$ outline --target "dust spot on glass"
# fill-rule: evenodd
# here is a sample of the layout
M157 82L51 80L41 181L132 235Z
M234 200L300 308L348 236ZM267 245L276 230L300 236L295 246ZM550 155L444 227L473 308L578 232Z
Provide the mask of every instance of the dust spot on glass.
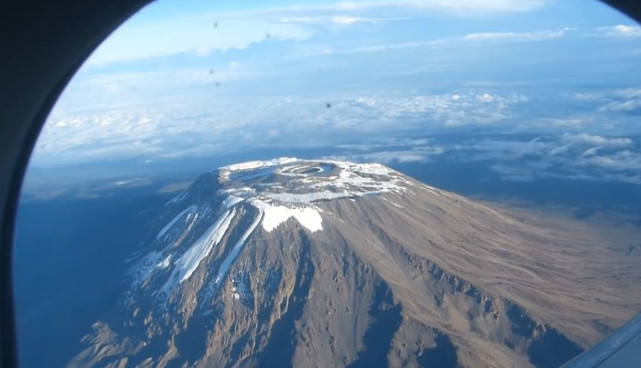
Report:
M215 84L216 87L219 87L220 86L220 82L218 81L216 81Z
M214 28L217 28L218 26L218 22L217 21L213 23Z
M209 72L209 74L214 74L214 70L212 69L210 69Z
M326 103L326 108L328 109L332 107L332 104L329 102Z
M266 39L270 39L271 38L271 34L270 33L266 33L265 36Z

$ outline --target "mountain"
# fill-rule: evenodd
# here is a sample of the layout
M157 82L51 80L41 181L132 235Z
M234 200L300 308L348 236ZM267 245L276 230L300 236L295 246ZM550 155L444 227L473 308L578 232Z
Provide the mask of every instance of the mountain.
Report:
M582 351L628 317L641 305L622 290L641 279L634 263L612 250L611 241L586 225L483 204L426 185L379 164L358 164L341 161L284 158L232 165L205 174L165 205L155 228L131 258L127 289L117 307L108 310L82 341L84 348L67 366L216 367L335 367L417 366L426 367L555 367Z

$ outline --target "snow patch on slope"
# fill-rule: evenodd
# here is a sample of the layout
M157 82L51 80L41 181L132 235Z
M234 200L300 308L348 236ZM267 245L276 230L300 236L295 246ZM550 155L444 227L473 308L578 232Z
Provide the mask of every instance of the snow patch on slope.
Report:
M188 214L184 220L186 223L194 213L198 210L198 206L194 205L191 205L176 216L166 225L160 230L156 238L159 239L163 237L167 232L169 230L181 219L187 214Z
M252 205L264 213L262 224L264 230L270 232L281 224L287 221L290 217L294 217L302 226L313 232L319 231L323 229L322 224L322 218L320 214L320 209L311 207L291 208L267 203L261 200L256 199L251 201Z
M231 195L227 197L223 202L226 208L228 208L228 209L241 202L244 201L244 198L242 198L232 195Z
M161 288L161 292L168 295L177 284L181 283L189 278L212 249L216 245L221 241L236 213L235 209L227 211L222 215L219 218L212 227L211 227L194 243L190 247L182 256L175 261L174 265L175 267L165 285Z
M215 285L218 286L220 282L226 275L229 270L229 268L238 255L247 239L252 233L263 217L263 213L261 211L250 226L234 246L230 252L221 265L215 280Z
M188 190L184 190L167 202L165 205L175 204L179 202L180 202L186 198L189 192Z

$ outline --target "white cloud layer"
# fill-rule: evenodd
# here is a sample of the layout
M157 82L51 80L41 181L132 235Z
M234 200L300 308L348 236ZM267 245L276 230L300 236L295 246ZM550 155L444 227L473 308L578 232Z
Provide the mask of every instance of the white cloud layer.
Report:
M340 143L356 136L369 137L388 134L396 136L423 129L435 130L466 126L489 126L500 123L514 114L513 109L527 101L527 96L516 94L501 95L487 92L467 92L454 94L381 95L377 94L341 98L333 101L331 108L326 107L326 99L291 97L247 97L243 99L221 96L209 102L175 100L171 103L161 102L151 105L134 105L95 110L56 110L50 117L37 144L35 161L59 160L86 161L98 158L113 159L130 156L155 155L161 157L209 154L252 147L256 148L269 146L302 147ZM203 102L210 105L206 108L202 107ZM407 157L418 154L412 151Z

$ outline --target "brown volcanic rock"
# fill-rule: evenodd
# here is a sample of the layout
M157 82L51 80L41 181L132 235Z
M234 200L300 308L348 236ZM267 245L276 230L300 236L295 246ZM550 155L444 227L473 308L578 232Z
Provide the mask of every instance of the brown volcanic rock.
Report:
M233 166L202 176L193 186L168 204L157 229L135 258L129 291L123 298L124 310L107 316L86 339L87 349L74 358L68 366L259 366L364 366L514 367L559 364L597 340L641 306L639 293L622 293L626 286L640 282L641 274L632 261L609 249L608 240L579 222L552 220L492 207L417 182L381 165L360 165L343 162L281 159Z

